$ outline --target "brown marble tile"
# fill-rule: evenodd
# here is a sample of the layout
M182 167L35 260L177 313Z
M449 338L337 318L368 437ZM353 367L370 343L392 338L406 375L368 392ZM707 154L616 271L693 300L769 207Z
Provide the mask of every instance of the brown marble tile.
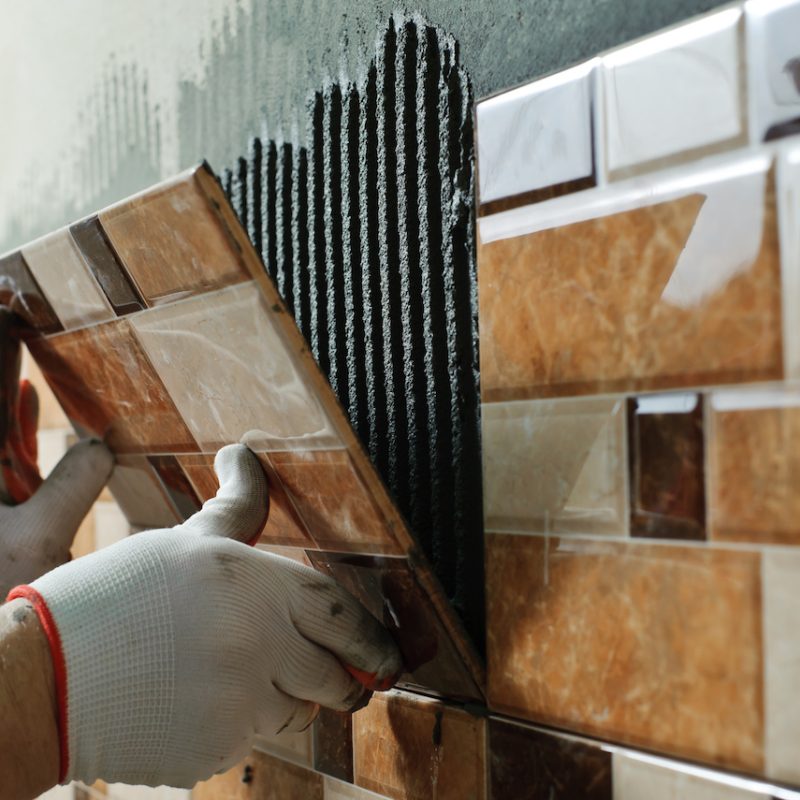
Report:
M248 280L249 276L233 241L192 173L184 175L100 213L100 222L110 242L149 305L157 305Z
M120 262L97 217L97 215L70 226L70 234L89 268L118 316L122 316L145 308L144 302Z
M488 722L488 750L489 800L516 800L521 797L530 800L612 800L612 755L598 747L554 734L547 733L491 718Z
M215 454L186 454L177 456L179 463L192 484L197 495L201 502L208 500L215 496L219 488L219 483L214 468Z
M32 274L21 253L15 252L0 259L0 305L8 307L18 315L30 331L45 334L54 333L64 329Z
M250 756L231 770L208 781L199 783L192 790L193 800L302 800L323 800L323 777L310 770L287 762L263 753L253 752Z
M347 552L400 554L404 551L393 535L391 522L377 505L358 472L354 462L346 450L320 451L306 451L269 452L267 458L315 543L320 549Z
M795 445L800 439L800 391L768 388L762 392L721 392L711 394L709 416L709 502L711 537L718 540L800 545L800 449Z
M753 772L762 770L764 729L760 557L755 553L670 545L490 534L486 546L488 693L490 708L516 716L698 760Z
M127 321L119 320L47 338L30 341L30 350L67 415L82 430L105 439L116 453L177 453L198 450L197 445L132 332Z
M268 520L259 540L261 543L303 548L316 546L273 465L271 459L265 454L257 454L267 475L270 495L270 507Z
M352 714L322 708L313 726L314 758L314 768L318 771L330 776L352 783L354 778L353 773L353 733Z
M485 720L473 717L466 713L433 701L394 693L387 695L375 695L367 708L353 715L355 762L355 784L397 800L483 800L485 796Z
M420 582L408 559L402 558L308 551L308 555L314 567L332 577L364 604L367 609L388 628L397 642L403 656L407 672L400 681L405 685L426 687L447 696L480 700L481 694L451 635Z
M602 208L593 192L594 207L577 195L563 222L536 222L536 206L514 216L504 229L494 217L482 219L479 226L479 295L481 322L481 379L483 401L763 380L782 377L780 268L773 182L766 161L749 161L699 175L668 191L656 184L619 198L617 213L609 213L611 200ZM718 232L723 226L727 234L721 245Z
M156 456L149 456L148 460L158 476L166 493L182 519L185 520L201 509L201 502L192 484L175 456L169 455L160 455Z
M702 540L706 538L703 414L703 399L700 394L691 393L633 398L628 400L629 465L631 518L630 535L636 537Z

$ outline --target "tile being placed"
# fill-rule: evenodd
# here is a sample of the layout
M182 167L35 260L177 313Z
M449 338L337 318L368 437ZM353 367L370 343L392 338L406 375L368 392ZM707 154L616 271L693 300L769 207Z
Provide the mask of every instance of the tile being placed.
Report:
M652 395L628 399L629 466L631 503L630 536L672 539L689 539L702 540L706 538L703 417L703 397L697 393Z
M711 538L718 540L800 545L800 452L794 444L800 439L800 390L775 385L761 389L717 391L710 394L708 446L709 511Z
M483 207L517 196L520 203L543 199L596 184L593 139L593 81L595 62L590 62L546 78L523 85L480 102L476 108L479 187L480 202Z
M275 319L286 312L280 307L269 308L255 283L250 282L179 302L132 317L132 323L137 336L189 427L204 451L214 452L226 444L242 441L255 450L330 448L342 446L322 403L286 346Z
M214 468L215 454L208 454L197 453L193 454L184 454L177 457L179 464L191 483L201 503L214 497L219 489L219 483Z
M20 252L15 252L0 258L0 305L10 308L20 317L31 333L49 334L64 330L52 307L39 286Z
M313 735L314 769L326 775L351 783L353 782L353 718L351 714L322 708L312 727Z
M166 494L182 519L187 519L200 510L201 502L191 482L176 457L171 455L148 456L148 460L158 476Z
M118 456L116 465L108 484L114 498L132 526L139 528L158 528L171 527L183 521L167 495L157 473L145 456Z
M603 397L571 400L517 401L484 404L482 408L482 435L485 526L488 530L526 533L551 531L624 535L627 529L625 458L625 399Z
M285 761L289 761L305 767L311 767L313 759L313 744L311 728L301 732L293 732L285 731L272 735L259 734L256 738L255 749L264 753L268 753Z
M658 389L782 378L781 275L771 161L767 156L726 159L711 169L691 168L654 182L649 179L549 201L547 213L536 213L536 205L479 219L478 275L481 324L481 381L483 402L559 395Z
M192 171L101 212L99 218L104 232L148 305L153 306L249 280L249 276L228 230L197 179L197 171Z
M511 715L695 760L750 772L761 772L764 764L763 682L760 557L757 553L684 546L589 539L488 534L486 542L488 699L490 708Z
M612 176L617 177L677 161L683 161L747 142L746 114L745 57L741 47L743 35L743 14L739 8L722 11L674 28L611 52L602 58L606 129L605 134L607 164Z

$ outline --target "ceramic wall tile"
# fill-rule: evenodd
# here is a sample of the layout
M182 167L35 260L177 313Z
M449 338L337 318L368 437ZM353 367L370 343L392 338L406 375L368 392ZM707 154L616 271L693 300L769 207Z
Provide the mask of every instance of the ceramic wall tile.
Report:
M405 684L426 687L451 697L479 699L481 694L452 640L451 636L419 581L408 559L402 558L308 551L308 555L314 567L331 576L360 601L392 633L402 653L407 672L401 680Z
M748 33L749 82L752 135L756 140L768 140L800 132L800 46L796 34L800 26L800 4L795 0L752 0L745 5Z
M94 550L98 550L114 544L126 538L131 532L131 527L126 517L115 502L100 501L95 503L93 510L94 516Z
M790 443L800 440L800 390L778 386L763 389L717 391L710 394L708 457L709 509L711 537L718 540L800 545L800 451Z
M593 61L555 75L521 86L483 101L476 106L479 173L479 194L481 206L516 196L529 201L595 185L593 134Z
M199 184L193 171L170 182L101 212L99 218L105 233L148 304L152 306L249 280L249 276L229 232Z
M348 552L401 554L403 549L394 536L391 524L377 504L361 476L351 456L344 450L328 451L291 451L270 453L267 458L296 511L317 546L322 549Z
M800 602L800 552L776 551L765 553L762 567L763 594L765 672L766 774L772 779L800 786L800 759L797 754L800 740L800 705L796 688L800 685Z
M285 731L272 735L258 735L255 744L255 749L261 752L268 753L285 761L289 761L307 767L313 767L313 744L311 728L301 732L291 732Z
M8 307L18 315L31 331L43 334L48 334L64 330L49 302L38 285L20 252L15 252L0 258L0 305Z
M313 736L314 768L320 772L346 782L353 782L353 733L352 714L322 708L313 725Z
M147 459L142 456L119 456L108 485L117 503L131 524L139 528L157 528L170 527L182 521L173 505L170 501L157 474Z
M192 484L175 456L167 455L148 456L148 460L158 476L167 496L182 519L187 519L200 510L202 504Z
M782 144L777 160L776 185L780 240L780 250L782 273L782 304L785 377L794 380L800 379L800 140L794 139Z
M189 479L201 503L214 497L219 489L219 483L214 468L215 454L184 454L177 457L181 467Z
M488 721L488 763L490 800L510 800L518 798L529 800L612 800L611 754L595 746L493 718Z
M32 340L28 346L68 416L81 430L106 439L116 453L148 452L155 453L176 453L197 450L196 443L125 319L46 338Z
M33 242L22 249L23 256L34 277L66 330L112 319L114 314L105 296L89 270L67 229L62 229Z
M94 277L117 315L122 316L145 308L144 302L118 258L96 215L70 226L70 235Z
M702 540L706 538L703 415L703 397L697 393L643 396L628 400L628 425L629 439L631 515L630 534L637 537Z
M488 695L490 707L505 713L693 759L758 773L763 765L763 691L760 559L757 553L696 547L585 539L488 534L486 551Z
M727 9L619 49L602 58L605 101L607 162L612 175L621 175L670 162L675 157L683 160L746 142L746 114L745 57L742 51L743 17L741 9Z
M311 563L306 550L296 547L257 543L256 545L257 549L285 558L289 559L310 567Z
M730 159L709 170L692 169L659 182L642 181L602 193L588 192L552 201L550 212L537 215L534 205L479 219L479 294L481 321L481 378L483 402L546 396L664 388L782 378L780 265L772 173L768 156Z
M379 800L385 796L381 795L329 777L325 777L324 782L324 796L325 800Z
M485 523L488 531L545 532L551 531L624 535L627 527L625 456L625 400L611 397L570 400L520 401L484 404L482 410L482 431Z
M437 702L395 693L375 696L367 707L353 716L355 760L355 784L397 800L483 800L485 796L485 721Z
M251 282L166 306L132 318L136 333L191 430L205 451L213 452L228 443L242 441L257 450L336 447L341 445L321 401L309 384L308 377L289 352L275 320L278 315L285 313L280 307L269 308L255 283Z

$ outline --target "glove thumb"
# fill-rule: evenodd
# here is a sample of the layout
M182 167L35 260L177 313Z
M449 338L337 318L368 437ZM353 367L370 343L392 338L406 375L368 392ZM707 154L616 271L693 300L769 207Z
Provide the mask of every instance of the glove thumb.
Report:
M235 444L224 447L217 453L214 466L221 486L216 495L205 503L202 508L181 526L184 530L201 535L210 535L233 539L244 543L255 544L267 521L269 510L269 494L267 477L257 457L245 445Z

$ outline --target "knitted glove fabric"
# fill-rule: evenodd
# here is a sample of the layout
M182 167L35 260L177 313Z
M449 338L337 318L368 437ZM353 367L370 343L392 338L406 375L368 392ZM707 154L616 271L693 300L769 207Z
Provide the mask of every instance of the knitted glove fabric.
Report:
M221 484L220 493L187 522L172 529L145 532L57 569L28 586L15 589L9 597L28 597L36 608L51 645L56 676L62 754L60 779L187 787L235 764L251 749L255 734L302 730L312 722L320 705L347 711L362 699L366 691L342 665L375 675L380 682L398 674L402 667L398 650L386 631L356 600L327 577L297 563L245 545L262 529L268 507L266 479L257 459L244 446L236 445L220 450L215 465Z

